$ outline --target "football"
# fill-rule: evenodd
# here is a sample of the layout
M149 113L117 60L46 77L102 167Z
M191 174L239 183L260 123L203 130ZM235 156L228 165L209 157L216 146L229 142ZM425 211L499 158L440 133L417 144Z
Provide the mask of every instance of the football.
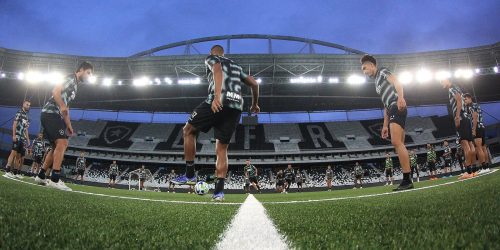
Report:
M208 193L209 191L209 187L207 183L203 181L200 181L196 183L195 188L195 193L199 195L204 195Z

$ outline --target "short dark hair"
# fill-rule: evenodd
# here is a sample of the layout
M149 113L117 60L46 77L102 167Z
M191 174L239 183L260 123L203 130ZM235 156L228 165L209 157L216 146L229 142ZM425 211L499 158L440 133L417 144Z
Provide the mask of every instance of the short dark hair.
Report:
M360 60L361 64L365 63L366 62L370 62L374 64L375 66L376 64L376 59L372 56L368 54L364 55Z
M31 100L30 99L26 99L23 101L23 105L26 101L27 102L31 103Z
M224 52L224 48L220 45L217 44L217 45L212 46L211 51L215 49L216 48L218 48Z
M472 95L470 93L466 93L463 95L465 99L466 97L467 99L467 97L472 99Z
M93 65L89 62L87 61L85 61L81 63L77 69L76 72L80 71L80 69L87 70L87 69L91 69L93 72L94 68Z

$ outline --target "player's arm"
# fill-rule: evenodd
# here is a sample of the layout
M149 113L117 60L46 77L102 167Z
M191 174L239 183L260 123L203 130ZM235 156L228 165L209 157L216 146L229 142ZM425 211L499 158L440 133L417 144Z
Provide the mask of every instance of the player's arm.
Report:
M28 132L28 131L27 127L24 131L24 134L27 141L27 145L30 145L30 140Z
M17 113L13 123L12 128L12 138L13 142L16 142L16 136L15 136L17 124L18 122L18 116Z
M404 98L404 93L402 84L397 79L393 74L387 76L387 80L394 86L398 96L397 104L398 108L400 111L406 108L406 102Z
M381 137L384 139L388 138L388 134L389 132L388 128L389 124L389 118L387 112L387 108L384 108L384 115L383 126L381 132Z
M218 112L222 110L221 96L223 75L221 63L215 63L212 67L213 76L215 85L214 98L211 108L214 113Z
M475 109L473 112L473 124L472 131L474 135L475 135L478 123L478 113Z
M63 87L63 85L59 84L57 85L56 85L52 91L52 95L54 99L54 100L58 106L64 121L67 127L69 134L72 135L73 133L73 129L70 121L69 110L68 108L62 99L61 94Z
M254 113L259 113L260 111L260 107L258 106L259 92L259 85L256 81L253 76L249 76L244 79L244 83L248 86L251 87L252 95L252 102L251 111Z

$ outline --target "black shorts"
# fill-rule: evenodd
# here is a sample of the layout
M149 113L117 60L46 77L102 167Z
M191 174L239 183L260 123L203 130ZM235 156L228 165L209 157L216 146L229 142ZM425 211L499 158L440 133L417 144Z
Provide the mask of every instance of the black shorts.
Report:
M82 176L84 175L85 170L83 169L78 169L77 171L77 175Z
M35 163L40 164L44 163L42 162L43 160L43 156L35 155L33 159Z
M288 185L292 184L292 179L285 179L285 182L289 184Z
M68 136L66 134L66 125L64 121L61 117L60 115L51 113L44 113L42 112L40 117L43 134L46 139L53 145L57 139L68 139Z
M386 169L385 172L386 177L393 177L393 173L392 169Z
M387 115L389 118L389 124L391 123L395 123L400 125L403 129L405 129L405 125L407 114L407 109L405 108L404 110L400 111L399 112L398 108L396 104L392 104L387 110Z
M280 182L279 180L276 184L276 186L283 186L284 184L284 182L280 180Z
M189 120L188 118L188 123L195 127L197 129L205 133L207 133L213 126L214 130L214 137L222 143L225 144L229 144L232 136L237 127L241 116L241 112L240 110L224 107L223 107L222 111L215 113L211 110L211 105L203 101L201 104L197 106L191 114Z
M436 171L437 169L436 170L436 166L435 162L429 162L427 163L428 171Z
M111 174L109 178L110 178L110 180L116 181L117 174L116 176L116 174Z
M475 139L482 139L482 144L484 147L485 143L485 129L481 127L477 127L476 130L476 134L474 138Z
M460 123L460 127L458 128L457 129L457 134L459 138L460 141L464 140L469 141L473 141L472 129L470 119L465 117L461 117Z
M361 179L362 177L362 175L355 175L356 180L357 179Z
M18 140L15 142L13 142L12 146L12 150L22 155L23 157L25 153L24 141L20 139L16 139Z
M297 186L302 186L302 182L297 182Z
M258 184L258 182L257 177L249 177L249 182L252 183Z

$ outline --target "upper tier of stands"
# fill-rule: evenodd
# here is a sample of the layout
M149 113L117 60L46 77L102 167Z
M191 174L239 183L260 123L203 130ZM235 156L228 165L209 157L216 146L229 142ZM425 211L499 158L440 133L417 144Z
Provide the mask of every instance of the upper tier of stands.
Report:
M286 153L333 150L367 150L379 147L390 146L390 141L379 137L383 122L382 119L371 120L339 122L294 123L272 124L261 124L250 126L238 125L236 132L231 139L230 150L234 152L267 152ZM70 146L107 148L136 151L161 152L182 152L183 148L182 128L184 124L145 124L126 122L89 121L81 120L73 122L75 130L79 135L70 139ZM436 141L436 139L447 138L454 136L454 128L449 117L408 117L406 124L406 144L423 144ZM197 151L206 153L215 152L215 140L212 128L208 133L200 133L197 139Z

